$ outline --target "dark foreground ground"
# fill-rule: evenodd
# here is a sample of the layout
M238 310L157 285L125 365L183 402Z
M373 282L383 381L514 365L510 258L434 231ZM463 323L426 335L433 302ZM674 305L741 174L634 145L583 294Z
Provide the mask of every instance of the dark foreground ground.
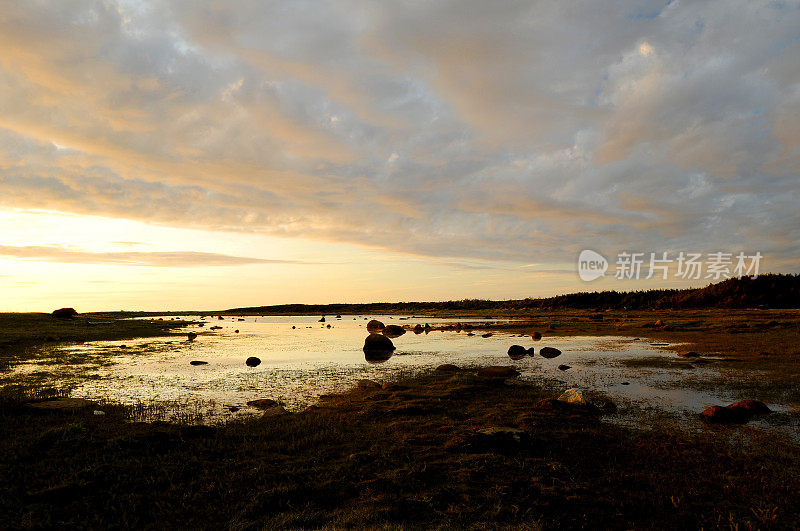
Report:
M675 425L670 420L624 427L602 420L611 407L601 396L594 396L595 408L552 407L549 387L508 379L479 377L474 370L426 373L414 379L329 397L307 412L267 416L214 427L129 422L130 411L121 406L102 406L105 416L94 415L94 407L62 412L32 410L24 402L58 392L7 385L0 394L0 528L112 527L233 529L366 527L398 529L415 528L731 528L738 529L797 528L800 517L800 452L796 443L747 426ZM696 351L720 353L722 369L730 366L758 370L756 381L744 385L754 399L779 387L795 396L798 352L797 313L744 313L740 315L687 313L655 314L553 314L515 325L521 331L544 329L546 333L622 333L693 341ZM83 328L57 323L65 342ZM104 325L115 338L136 337L136 330L114 332L113 325ZM9 353L21 345L32 346L21 335L17 342L6 343ZM173 324L154 322L161 333Z

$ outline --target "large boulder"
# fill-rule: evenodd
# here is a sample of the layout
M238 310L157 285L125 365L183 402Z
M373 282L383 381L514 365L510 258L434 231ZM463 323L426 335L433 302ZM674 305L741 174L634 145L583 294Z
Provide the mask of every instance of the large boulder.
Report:
M378 363L383 362L389 359L394 351L395 347L390 339L384 335L375 333L371 333L365 340L363 351L364 352L366 361L373 363Z
M405 329L398 325L387 325L383 330L384 335L390 338L395 338L405 334Z
M370 332L379 332L383 331L385 327L384 323L381 322L373 319L374 320L370 320L367 324L367 330Z
M519 360L523 358L527 355L527 350L523 346L517 345L513 345L508 349L507 353L510 358L514 360Z
M79 314L74 308L61 308L55 310L51 313L52 317L62 319L69 319Z
M547 359L551 359L559 356L563 353L560 350L553 347L543 347L539 352L541 356Z

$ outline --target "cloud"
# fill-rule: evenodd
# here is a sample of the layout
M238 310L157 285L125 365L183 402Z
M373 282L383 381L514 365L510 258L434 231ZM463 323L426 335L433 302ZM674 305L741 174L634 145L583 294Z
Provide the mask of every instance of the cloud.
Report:
M353 0L306 2L194 2L66 0L53 5L0 0L0 205L105 215L185 227L264 233L369 245L432 257L562 263L586 246L609 252L625 249L761 250L779 264L797 257L800 147L799 3L733 0L701 2L486 2L482 0L372 3Z
M10 246L0 245L0 255L19 259L61 263L98 264L108 264L130 266L169 267L204 267L231 266L255 264L307 264L308 262L285 260L273 260L212 253L187 251L157 252L93 252L72 250L54 246Z

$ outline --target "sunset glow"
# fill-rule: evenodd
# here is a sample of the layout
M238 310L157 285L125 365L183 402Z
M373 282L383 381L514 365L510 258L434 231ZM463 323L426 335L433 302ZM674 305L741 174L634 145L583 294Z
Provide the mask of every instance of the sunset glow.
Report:
M797 69L799 10L789 4L758 2L711 3L646 2L627 7L595 2L496 5L490 2L315 2L311 3L108 1L74 0L59 2L0 2L0 280L4 289L0 311L46 311L66 305L82 310L207 309L267 304L538 297L573 291L707 285L711 280L600 280L589 285L577 277L577 256L591 248L611 258L623 251L763 253L762 271L796 272L800 243L798 167L800 163L800 73Z

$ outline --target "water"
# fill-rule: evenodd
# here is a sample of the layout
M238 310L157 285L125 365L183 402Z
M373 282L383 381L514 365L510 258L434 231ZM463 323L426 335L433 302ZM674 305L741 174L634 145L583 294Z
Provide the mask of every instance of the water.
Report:
M380 364L367 363L361 350L367 333L365 316L328 317L323 325L315 315L247 317L204 318L204 327L193 325L171 337L121 341L99 341L64 347L54 354L92 361L82 366L56 367L47 357L15 368L16 373L50 372L54 380L64 379L74 386L73 396L127 403L169 401L187 404L205 403L208 415L226 417L256 412L245 403L256 398L269 398L282 401L289 410L300 410L317 401L321 395L346 390L362 377L380 382L449 362L459 366L510 365L522 371L521 380L550 380L555 387L603 391L619 403L656 408L667 412L698 413L709 405L730 403L741 398L719 390L704 390L701 381L718 375L713 366L698 366L690 370L662 367L627 367L626 360L675 358L675 353L631 337L545 337L540 341L497 331L489 338L452 331L432 331L424 335L409 332L393 340L397 350L390 359ZM505 353L512 344L535 347L554 346L564 353L553 360L535 356L512 361ZM454 319L413 318L398 316L368 316L390 324L411 325L429 323L434 326L458 321ZM262 359L258 367L247 367L244 362L250 355ZM191 330L199 334L195 341L186 341L186 333ZM193 366L188 363L193 360L207 361L207 365ZM561 363L572 366L568 371L557 370ZM241 409L231 413L230 405Z

